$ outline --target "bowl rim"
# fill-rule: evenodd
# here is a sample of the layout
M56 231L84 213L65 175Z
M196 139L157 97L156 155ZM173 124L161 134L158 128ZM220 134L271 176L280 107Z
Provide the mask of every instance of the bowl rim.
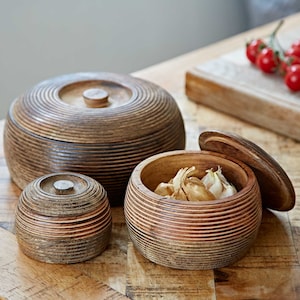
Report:
M260 192L259 187L256 176L253 171L249 166L242 162L238 160L227 155L211 151L201 150L174 150L156 154L147 158L138 164L134 169L130 177L130 181L132 181L139 190L141 192L149 197L150 195L152 201L179 206L187 206L187 204L192 207L213 206L220 205L228 202L237 201L239 197L243 194L248 194L256 183L258 187L260 198ZM235 194L231 196L220 199L213 200L195 201L189 201L179 200L163 196L157 194L146 186L143 182L141 178L141 174L144 168L148 165L155 160L166 157L171 156L183 155L185 154L191 154L208 155L212 156L217 157L224 160L228 160L238 166L242 170L244 171L247 176L247 184L240 190ZM124 200L126 201L127 195Z

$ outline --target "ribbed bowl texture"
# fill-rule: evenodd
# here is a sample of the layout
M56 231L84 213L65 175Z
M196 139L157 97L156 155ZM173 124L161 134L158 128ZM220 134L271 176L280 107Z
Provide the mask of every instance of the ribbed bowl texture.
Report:
M108 245L110 239L112 224L112 220L110 206L105 189L95 180L84 175L72 173L55 173L38 178L26 186L20 196L16 211L16 234L18 243L21 250L28 256L36 260L51 263L61 263L65 264L81 262L92 258L102 253ZM73 183L74 187L66 192L54 189L54 183L63 181L62 180Z
M179 109L173 97L166 91L153 83L127 75L108 73L76 73L53 78L40 83L19 97L13 102L7 115L4 131L4 151L9 171L14 182L22 189L30 182L36 178L51 173L68 171L84 174L97 180L103 185L107 192L112 206L123 205L125 192L129 177L134 167L144 159L157 153L185 148L185 131L182 117ZM86 101L85 95L93 90L97 90L108 94L105 105L100 107L89 106Z
M134 170L131 176L126 193L124 206L125 216L131 240L138 251L149 260L163 266L179 269L188 269L192 270L220 268L232 264L245 255L255 240L261 223L262 213L262 207L259 187L253 171L246 165L220 154L207 151L183 151L171 151L152 156L140 163ZM234 195L223 199L198 202L179 200L161 196L153 192L157 185L161 182L167 182L174 177L179 168L195 166L199 171L199 177L204 176L207 169L221 167L224 175L239 191Z

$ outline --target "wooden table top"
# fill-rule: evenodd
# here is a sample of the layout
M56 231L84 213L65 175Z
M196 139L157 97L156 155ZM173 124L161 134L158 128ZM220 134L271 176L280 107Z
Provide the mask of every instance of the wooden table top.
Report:
M34 261L19 251L14 232L14 211L21 191L11 182L3 151L3 137L4 119L0 123L0 281L0 299L124 299L128 298L133 299L300 299L300 204L296 202L295 208L288 212L279 212L264 210L263 219L257 240L246 256L233 265L218 270L193 271L175 270L159 266L150 262L138 254L129 240L122 207L112 208L113 220L112 238L108 248L101 256L86 262L70 265L53 265ZM171 93L180 107L185 123L187 138L186 149L198 149L197 139L200 132L209 128L224 130L239 134L259 145L278 161L288 174L295 188L297 198L300 194L300 143L286 137L239 120L190 101L185 94L185 72L200 63L242 46L248 39L267 35L274 27L274 23L263 27L241 34L205 48L201 49L134 73L133 75L156 83ZM284 29L300 24L300 13L286 19Z

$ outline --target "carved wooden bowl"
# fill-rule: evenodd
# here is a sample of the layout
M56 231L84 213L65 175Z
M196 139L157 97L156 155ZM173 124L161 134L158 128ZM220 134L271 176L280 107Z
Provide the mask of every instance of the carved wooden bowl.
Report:
M161 265L182 269L203 269L218 268L232 263L245 254L255 239L261 222L262 210L259 187L254 174L246 165L231 161L222 156L208 152L190 151L174 151L160 154L147 159L137 166L132 175L129 183L125 201L125 215L130 237L138 250L148 259ZM205 175L205 170L212 168L216 169L218 165L222 167L223 173L236 187L239 191L236 195L220 200L197 202L186 201L171 199L157 195L153 191L160 182L167 182L174 177L179 169L189 166L194 166L201 171L200 177Z
M172 96L163 89L152 83L126 75L106 73L79 73L58 77L42 82L15 100L8 113L4 131L4 148L7 164L13 181L22 189L31 181L45 174L66 171L81 173L98 180L107 191L111 205L122 205L127 183L133 168L146 157L169 150L184 149L185 145L185 132L182 117L177 105Z
M255 240L260 226L262 215L262 205L260 189L256 175L248 165L227 155L209 151L188 151L180 150L167 152L152 156L140 163L134 170L131 176L126 193L124 205L125 216L131 240L139 252L151 261L164 266L181 269L210 269L223 267L232 264L245 255ZM159 183L166 182L173 178L179 169L194 166L199 170L198 177L202 178L205 174L205 170L213 168L215 171L219 165L225 177L237 188L238 192L234 195L223 199L203 201L184 201L161 196L153 192ZM207 141L211 146L216 141L215 137L222 137L222 143L233 145L235 140L230 137L225 138L222 134L211 133L200 138L203 146ZM284 206L284 210L292 208L294 204L294 192L292 188L284 196L284 201L289 202ZM211 134L213 136L212 140L208 140ZM236 151L231 149L233 155Z
M21 250L30 257L37 260L50 263L75 263L84 261L94 257L102 253L107 246L110 238L111 233L112 221L110 207L105 189L95 180L84 175L69 172L67 173L55 173L38 178L25 187L19 199L16 212L16 234L18 243Z

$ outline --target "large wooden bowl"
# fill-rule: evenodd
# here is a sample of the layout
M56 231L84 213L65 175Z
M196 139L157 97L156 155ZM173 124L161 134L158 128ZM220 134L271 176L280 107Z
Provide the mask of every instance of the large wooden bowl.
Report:
M105 189L95 180L91 178L80 174L70 173L54 173L38 178L25 187L19 199L16 212L16 232L17 240L21 250L30 257L37 260L50 263L75 263L84 261L94 257L102 253L107 246L110 238L112 223L110 207Z
M99 181L107 191L111 205L123 205L125 189L132 170L138 163L149 156L162 152L185 148L185 131L181 114L176 103L170 94L155 84L127 75L104 73L78 73L58 77L42 82L15 100L7 115L4 132L4 148L7 164L13 181L22 189L30 182L36 178L49 173L68 171L85 174Z
M145 257L154 262L164 266L181 269L206 269L219 268L234 263L246 253L256 238L260 226L262 215L262 205L259 186L253 171L245 164L224 155L206 151L171 151L152 156L140 163L134 170L129 181L124 204L125 215L130 237L136 247ZM174 177L179 168L195 166L199 171L199 177L204 176L207 169L221 167L225 177L237 187L238 193L232 196L219 200L196 202L171 199L152 192L160 182L167 182Z

